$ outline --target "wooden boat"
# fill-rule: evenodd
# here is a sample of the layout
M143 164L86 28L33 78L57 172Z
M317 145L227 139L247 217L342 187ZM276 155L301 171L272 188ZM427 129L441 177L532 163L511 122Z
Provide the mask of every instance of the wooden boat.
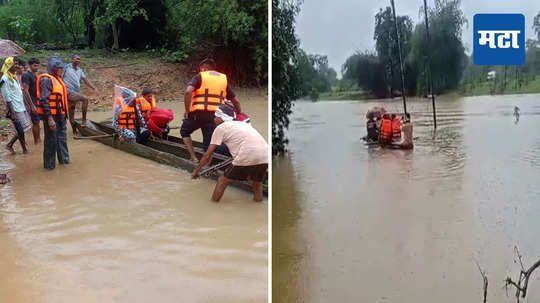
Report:
M96 122L87 120L87 127L84 128L80 126L80 121L76 121L76 126L82 136L86 137L90 137L94 140L117 149L139 156L161 163L187 170L190 172L198 165L190 160L189 153L181 138L169 136L167 140L163 139L151 138L145 145L137 143L121 143L114 134L114 129L111 122ZM230 162L230 157L220 153L214 152L212 162L209 166L224 164L212 174L201 174L201 176L217 180L219 176L223 175L227 162ZM230 185L252 192L252 187L250 181L235 181ZM200 160L204 152L202 142L193 141L194 150ZM265 196L267 196L267 185L264 185L263 191Z

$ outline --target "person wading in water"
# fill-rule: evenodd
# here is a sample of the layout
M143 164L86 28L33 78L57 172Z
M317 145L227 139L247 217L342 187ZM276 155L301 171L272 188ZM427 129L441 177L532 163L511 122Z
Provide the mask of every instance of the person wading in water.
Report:
M228 147L233 159L232 166L227 169L224 175L219 178L212 196L212 201L219 202L229 184L234 180L244 181L250 179L253 183L254 201L260 202L263 198L263 188L262 183L265 179L268 166L268 146L264 138L252 127L247 123L240 121L234 121L235 115L234 109L228 105L221 105L215 112L215 116L214 121L217 126L212 136L209 148L203 156L199 164L194 170L192 174L193 179L198 178L201 168L205 165L211 163L213 153L219 145L224 144Z
M56 157L60 164L69 164L70 161L68 152L66 127L68 112L68 103L66 86L62 80L62 76L64 64L60 58L52 56L48 61L47 68L48 73L39 75L37 79L37 88L38 112L41 116L43 122L45 138L44 139L44 149L43 156L45 169L50 170L56 168Z

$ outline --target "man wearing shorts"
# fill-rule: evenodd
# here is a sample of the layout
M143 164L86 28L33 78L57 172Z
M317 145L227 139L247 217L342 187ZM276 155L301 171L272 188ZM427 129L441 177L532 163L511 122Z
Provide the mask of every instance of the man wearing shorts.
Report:
M74 118L76 106L78 102L82 102L82 127L86 127L86 118L88 106L88 97L80 93L80 83L81 79L91 88L95 91L97 90L87 78L83 70L79 67L81 59L79 55L73 53L72 58L72 63L65 66L63 76L62 74L62 79L66 86L68 95L69 111L69 120L74 134L76 134L76 130Z
M212 201L219 202L227 186L234 180L244 181L250 179L253 183L254 201L259 202L263 200L263 188L262 183L265 179L268 166L268 146L266 141L255 129L245 122L239 121L234 121L235 115L234 108L228 105L221 105L215 112L214 122L217 126L215 129L208 149L203 156L199 164L194 170L192 174L193 179L198 178L201 168L211 162L213 153L219 145L224 144L227 146L233 158L232 166L227 169L224 175L219 178L212 196Z
M227 76L216 71L215 62L211 59L206 59L201 62L199 66L200 72L192 78L187 87L184 96L185 109L184 118L181 126L180 133L184 143L188 149L192 161L197 162L198 160L193 149L191 138L191 134L196 130L201 129L203 137L203 147L205 151L208 148L213 131L216 126L214 122L214 113L218 106L225 104L225 99L229 99L237 110L241 112L240 104L228 83Z
M40 122L41 120L36 108L37 104L36 88L37 74L39 67L40 61L36 58L31 58L28 62L29 67L27 71L23 73L22 78L23 95L24 95L26 99L30 99L32 107L30 109L30 115L32 123L32 131L35 145L41 143L40 132Z

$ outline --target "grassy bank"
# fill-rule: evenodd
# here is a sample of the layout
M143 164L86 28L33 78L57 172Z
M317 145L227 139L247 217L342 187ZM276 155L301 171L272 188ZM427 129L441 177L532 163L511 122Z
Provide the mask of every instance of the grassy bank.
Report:
M516 80L507 81L506 85L507 86L503 87L502 83L495 83L492 81L488 81L480 83L472 84L468 83L463 85L459 90L459 94L466 96L491 95L498 94L513 94L536 93L540 93L540 77L536 77L529 81L521 83L521 86L516 86Z
M375 97L369 93L362 90L352 90L348 91L333 91L322 93L319 96L319 100L357 100L374 99Z
M540 77L535 77L534 79L521 83L521 86L516 86L516 80L507 81L506 88L500 83L494 83L493 81L489 81L472 84L468 83L455 90L445 92L444 95L469 96L494 95L511 94L517 94L540 93ZM348 91L333 91L319 94L319 100L323 101L348 100L364 100L377 99L377 97L369 93L362 90L350 90Z

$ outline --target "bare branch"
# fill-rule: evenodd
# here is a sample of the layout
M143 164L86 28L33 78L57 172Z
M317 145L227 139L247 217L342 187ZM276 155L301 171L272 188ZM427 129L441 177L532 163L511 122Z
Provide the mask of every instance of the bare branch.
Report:
M487 294L488 284L488 280L486 272L482 270L479 264L476 260L474 260L481 275L483 279L483 303L486 303L487 301Z
M519 252L519 249L515 245L514 249L519 261L521 268L519 278L517 282L515 282L509 277L506 278L505 283L505 287L511 286L515 287L516 291L516 298L518 303L519 303L520 297L525 298L527 293L528 285L529 280L532 274L540 265L540 260L536 261L532 266L525 270L522 261L522 256Z

